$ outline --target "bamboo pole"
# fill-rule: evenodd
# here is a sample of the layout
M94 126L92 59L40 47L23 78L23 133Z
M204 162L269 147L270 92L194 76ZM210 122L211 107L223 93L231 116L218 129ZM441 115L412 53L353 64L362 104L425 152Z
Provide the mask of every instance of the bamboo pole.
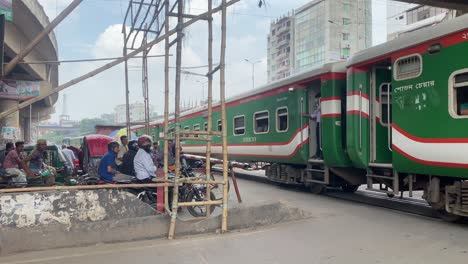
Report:
M170 40L168 35L165 39L165 65L164 69L165 89L165 97L164 120L164 151L163 149L164 157L164 179L168 181L168 142L167 137L168 139L169 123L169 51L170 47L169 44ZM165 0L165 28L164 26L165 36L169 31L169 11L170 7L169 4L169 0ZM168 188L169 187L165 186L164 191L164 202L166 210L169 208L168 193Z
M25 58L41 41L45 37L60 23L84 0L75 0L67 6L53 21L49 24L21 51L4 67L3 76L7 76L21 60Z
M209 74L208 75L208 108L207 131L210 136L212 132L212 97L213 75L212 71L213 69L213 25L212 27L213 21L213 16L209 14L208 21L208 70ZM211 141L207 141L206 154L206 181L211 180L211 145L212 145ZM211 186L207 184L206 189L206 197L210 202L211 198ZM208 0L208 12L212 11L212 0ZM206 208L207 217L209 217L211 213L208 205Z
M121 63L126 59L134 57L146 48L147 49L157 44L166 38L176 33L178 31L175 29L169 31L165 34L153 40L146 45L142 46L128 54L126 58L120 58L106 64L81 76L71 80L55 88L48 91L43 94L23 102L5 111L0 113L0 119L8 116L22 109L51 95L68 88L76 84L95 76L100 73L113 67ZM194 18L189 20L182 24L182 28L185 28L195 23L195 22L205 18L210 14L209 12L205 12ZM235 4L241 0L231 0L226 4L230 5ZM220 7L216 7L210 13L215 13L222 9Z
M176 150L175 157L175 173L172 206L171 219L170 223L168 239L172 240L174 237L178 206L178 194L179 190L178 186L178 182L180 175L180 99L181 77L182 51L182 42L183 34L182 30L183 18L183 4L184 0L178 0L178 14L177 33L176 56L176 65L175 88L175 112L174 116L175 122L175 146Z
M183 134L196 135L209 135L220 136L223 135L219 132L215 131L198 131L188 130L184 130Z
M182 207L195 206L212 205L221 205L223 202L220 200L211 200L209 201L190 202L183 202L179 203L179 206Z
M124 26L123 28L124 38L123 57L125 58L124 63L124 68L125 74L124 72L125 84L125 95L126 115L126 129L127 135L130 135L130 121L131 123L130 117L129 96L129 86L128 65L128 61L127 46L126 35L127 37L126 31L126 27Z
M227 232L228 201L228 170L227 135L226 108L225 95L225 68L226 46L226 23L227 9L226 0L222 0L221 5L221 45L220 68L220 93L221 109L222 131L222 140L223 162L223 178L225 183L227 183L223 185L223 203L222 223L221 232Z
M172 183L152 183L150 184L119 184L97 185L91 185L69 186L60 186L38 187L17 188L7 189L0 189L0 193L7 193L26 192L49 191L73 190L88 190L107 189L111 189L134 188L148 188L155 187L172 186Z

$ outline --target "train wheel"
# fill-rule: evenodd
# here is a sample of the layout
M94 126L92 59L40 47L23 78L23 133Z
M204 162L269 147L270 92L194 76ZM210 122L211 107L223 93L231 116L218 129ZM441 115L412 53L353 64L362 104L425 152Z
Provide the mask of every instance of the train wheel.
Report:
M361 185L355 185L347 184L341 187L341 188L343 192L349 193L353 193L357 191L360 186Z
M311 183L309 187L310 192L314 194L319 194L323 193L323 192L325 189L325 185L317 183Z

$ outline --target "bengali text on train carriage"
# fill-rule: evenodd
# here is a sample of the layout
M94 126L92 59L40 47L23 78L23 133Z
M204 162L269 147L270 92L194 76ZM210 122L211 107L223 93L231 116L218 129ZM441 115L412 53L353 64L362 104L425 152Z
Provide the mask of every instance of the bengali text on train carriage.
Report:
M415 84L411 84L398 87L396 87L393 91L394 93L398 93L405 92L409 91L422 89L434 87L436 82L434 81L436 80L430 80L432 81L428 81Z

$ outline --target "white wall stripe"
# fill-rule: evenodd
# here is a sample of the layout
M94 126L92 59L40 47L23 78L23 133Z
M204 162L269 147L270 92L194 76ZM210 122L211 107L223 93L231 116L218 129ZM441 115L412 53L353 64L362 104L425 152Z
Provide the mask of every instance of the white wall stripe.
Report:
M228 153L230 154L237 155L242 154L251 156L260 155L288 156L293 155L297 147L302 143L307 141L309 137L308 126L299 132L295 134L293 140L283 145L256 145L252 144L252 146L245 145L239 146L228 145ZM189 153L205 153L206 147L204 146L186 146L182 145L183 151ZM213 146L211 150L213 154L222 154L222 146Z
M407 137L396 129L392 127L392 144L408 155L421 160L432 162L452 163L463 164L468 164L468 143L433 143L419 142Z
M337 100L333 99L334 100L329 100L321 101L321 115L340 114L341 114L341 100Z
M369 115L369 99L362 96L356 95L347 95L347 112L350 111L357 111L361 110L362 112L363 113ZM360 103L360 98L362 98L361 101ZM358 107L361 106L361 109Z

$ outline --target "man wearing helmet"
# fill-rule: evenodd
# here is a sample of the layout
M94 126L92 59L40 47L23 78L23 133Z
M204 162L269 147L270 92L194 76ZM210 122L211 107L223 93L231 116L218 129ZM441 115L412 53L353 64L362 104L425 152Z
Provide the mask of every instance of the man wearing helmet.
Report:
M98 171L101 179L108 182L117 181L130 181L133 177L129 175L124 174L118 171L116 165L115 161L119 150L119 143L113 141L108 144L108 151L102 158L100 162Z
M134 168L138 181L142 183L152 183L152 178L156 178L156 171L157 169L153 161L152 152L151 148L152 142L151 138L148 136L141 136L138 140L138 145L139 149L134 159Z

